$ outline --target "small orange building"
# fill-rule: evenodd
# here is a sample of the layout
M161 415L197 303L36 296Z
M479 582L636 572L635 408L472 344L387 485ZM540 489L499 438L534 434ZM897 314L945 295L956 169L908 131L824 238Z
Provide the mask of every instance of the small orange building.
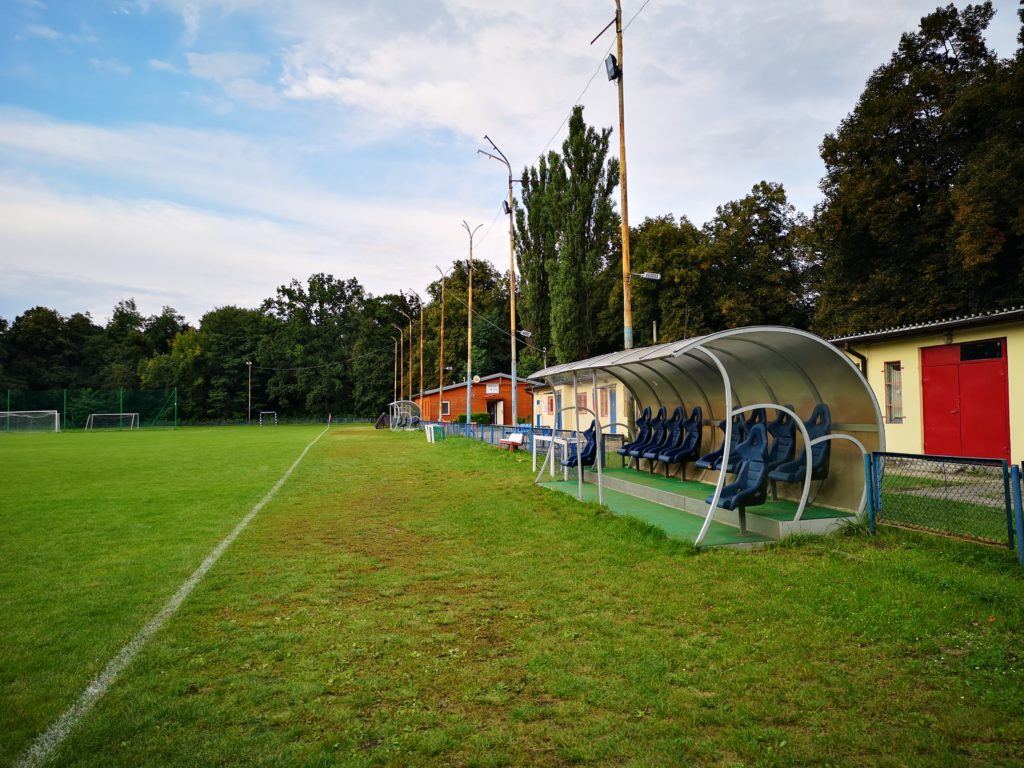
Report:
M512 389L511 376L503 372L482 377L472 385L471 406L473 414L490 414L492 424L501 425L512 423ZM420 406L423 420L453 422L465 415L466 397L466 384L463 382L446 386L441 391L436 388L424 391L422 397L414 394L413 401ZM533 410L533 400L532 389L543 383L520 377L517 381L518 394L517 403L518 417L520 421L532 422Z

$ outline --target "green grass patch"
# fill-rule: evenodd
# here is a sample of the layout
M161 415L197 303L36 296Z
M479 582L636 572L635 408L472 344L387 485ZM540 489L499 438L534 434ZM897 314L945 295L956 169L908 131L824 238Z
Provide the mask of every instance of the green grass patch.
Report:
M668 765L1010 765L1024 752L1024 574L1004 551L889 528L877 536L804 537L750 552L696 550L647 525L533 486L528 457L454 438L429 447L422 435L334 428L105 697L72 734L57 759L61 765ZM282 472L312 435L270 453L281 462L276 470L244 475L237 459L251 433L236 430L211 447L202 432L180 432L187 451L151 450L178 470L162 480L188 495L228 464L234 481L213 484L242 496L201 536L202 515L163 529L166 537L198 539L191 552L178 552L178 540L138 558L135 548L158 537L93 535L87 509L106 497L148 494L132 473L105 476L88 496L69 484L56 523L24 531L5 511L4 529L19 532L19 543L4 548L3 593L5 635L62 643L38 654L37 666L68 667L53 651L101 665L174 589L214 542ZM82 680L69 675L29 699L7 693L34 687L30 669L7 641L0 647L5 725L31 712L37 723L3 735L3 758L11 759L80 692ZM64 526L79 539L84 595L110 564L130 560L151 576L128 579L96 604L123 602L118 621L88 622L50 574L65 557L50 539ZM15 477L38 462L12 444L2 448L5 465ZM31 596L36 611L24 617L7 612L10 591ZM108 527L133 516L130 504L108 511ZM88 465L96 448L83 435L76 462ZM18 494L33 498L47 475L40 471ZM162 507L176 499L173 489L163 489ZM133 462L143 442L128 444Z

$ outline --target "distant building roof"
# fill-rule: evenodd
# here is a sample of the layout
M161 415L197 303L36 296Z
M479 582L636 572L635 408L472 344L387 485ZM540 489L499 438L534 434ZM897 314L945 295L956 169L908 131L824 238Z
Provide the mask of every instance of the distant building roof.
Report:
M441 390L437 387L423 391L422 395L428 395L435 394L442 390L446 391L455 389L464 390L466 385L465 381L444 386ZM504 373L496 373L480 377L479 383L483 383L489 381L502 378L511 380L511 375ZM541 385L543 382L538 381L524 377L517 377L518 383L533 386ZM416 392L413 397L418 397L420 393Z
M1024 305L1005 309L993 310L971 314L956 316L939 320L909 324L832 338L831 342L835 343L865 341L876 341L907 336L920 335L983 325L1024 320Z

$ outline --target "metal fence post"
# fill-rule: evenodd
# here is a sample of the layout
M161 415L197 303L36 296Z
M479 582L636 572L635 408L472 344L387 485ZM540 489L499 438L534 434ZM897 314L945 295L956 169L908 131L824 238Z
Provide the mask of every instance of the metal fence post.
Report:
M1015 464L1012 468L1011 473L1011 490L1013 497L1014 515L1016 531L1017 554L1019 563L1024 567L1024 506L1022 504L1021 472L1019 467Z
M872 457L869 453L864 455L864 465L866 489L865 495L867 510L867 520L870 533L876 534L875 507L874 474L872 464Z
M1005 460L1002 463L1004 487L1004 500L1006 511L1006 518L1009 548L1013 551L1015 539L1013 513L1013 508L1010 491L1010 472L1008 464Z

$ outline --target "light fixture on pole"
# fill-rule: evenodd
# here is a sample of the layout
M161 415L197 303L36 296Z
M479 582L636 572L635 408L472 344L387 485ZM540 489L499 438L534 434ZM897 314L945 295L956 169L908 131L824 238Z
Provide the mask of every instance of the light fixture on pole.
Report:
M483 138L489 143L496 154L481 149L477 150L478 154L488 157L505 165L508 172L508 200L503 202L503 210L509 218L509 238L510 260L509 280L510 300L511 373L511 399L512 421L513 426L518 423L517 341L516 336L517 319L516 306L516 292L513 205L513 184L517 182L513 178L511 166L506 156L486 133Z
M616 8L614 19L591 41L592 45L614 23L616 34L617 56L610 54L606 60L606 70L609 81L617 81L618 94L619 133L621 216L621 244L622 250L624 349L631 349L633 345L633 336L630 282L630 247L629 236L627 170L624 118L623 66L623 38L621 0L615 0Z
M473 263L473 241L475 233L481 228L482 224L471 229L467 222L463 220L462 224L469 237L468 282L467 343L466 388L466 434L469 435L471 419L472 384L472 313Z

